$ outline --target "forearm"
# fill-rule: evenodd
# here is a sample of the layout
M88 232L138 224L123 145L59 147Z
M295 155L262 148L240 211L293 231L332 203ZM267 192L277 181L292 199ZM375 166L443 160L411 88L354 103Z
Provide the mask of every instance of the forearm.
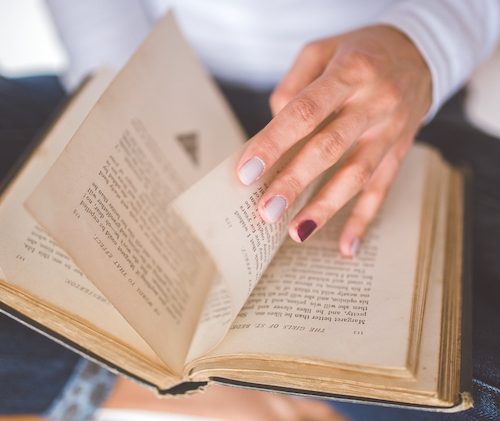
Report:
M380 18L380 22L393 26L405 33L415 44L420 51L430 70L433 88L432 99L432 105L425 119L430 120L445 100L449 98L470 76L474 70L493 50L499 38L500 32L500 0L429 0L409 1L399 2Z

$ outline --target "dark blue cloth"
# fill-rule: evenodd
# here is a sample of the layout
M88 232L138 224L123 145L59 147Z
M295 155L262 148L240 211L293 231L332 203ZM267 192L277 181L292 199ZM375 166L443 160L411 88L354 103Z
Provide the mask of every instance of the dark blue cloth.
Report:
M52 403L60 394L79 359L77 355L63 348L54 342L1 314L0 319L0 414L41 414L46 412Z
M0 414L44 413L63 388L80 358L76 355L52 341L22 325L0 313ZM11 80L0 77L0 176L2 180L12 168L20 155L33 140L64 97L63 91L56 77L42 77Z
M42 130L43 126L48 123L49 116L53 114L65 95L63 90L56 77L51 76L33 77L11 80L0 76L0 180L3 180L6 174L26 148L34 139L35 135Z

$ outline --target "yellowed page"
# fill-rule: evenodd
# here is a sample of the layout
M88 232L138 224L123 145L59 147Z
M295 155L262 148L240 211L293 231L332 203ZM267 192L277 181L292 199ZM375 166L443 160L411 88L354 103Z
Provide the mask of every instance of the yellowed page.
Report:
M170 201L240 143L241 133L225 105L180 35L171 15L166 15L101 98L54 166L27 202L30 211L64 247L88 276L170 367L180 372L210 284L213 268L205 251L167 208Z
M449 181L449 170L447 169L443 172L440 202L438 220L431 266L429 284L427 291L420 349L419 362L416 378L415 390L432 391L438 391L439 371L440 351L442 324L443 294L445 279L445 263L446 237L449 227L447 223L448 201L449 190L450 186Z
M417 369L415 378L398 378L374 375L373 373L357 373L343 369L337 369L321 361L317 361L318 365L304 364L312 360L307 358L273 356L265 352L253 358L240 349L232 354L223 354L214 358L217 352L191 364L187 368L196 379L203 379L211 376L246 381L260 382L302 389L307 389L358 396L401 401L429 405L444 405L438 384L441 375L439 362L443 357L440 349L443 311L443 283L451 280L444 278L450 274L444 270L445 240L447 225L447 211L448 169L441 176L435 178L435 182L442 185L442 193L440 197L439 216L433 248L431 269L429 273L429 287L427 291L421 343ZM343 338L335 338L332 348Z
M288 230L288 223L310 196L316 184L313 184L286 213L279 222L272 224L264 223L257 210L257 203L272 179L296 151L292 151L252 186L244 186L236 177L236 167L241 151L231 156L176 199L172 204L173 208L205 246L216 265L219 278L217 291L230 297L224 310L228 317L213 319L210 305L205 310L206 316L202 319L190 351L188 359L192 359L207 352L223 338L235 318L286 237Z
M237 313L236 304L230 290L230 284L222 277L220 273L216 273L210 290L207 295L206 301L191 342L189 351L186 357L186 361L190 361L199 356L204 355L215 347L222 339L228 330L234 320Z
M337 240L348 210L337 216L323 229L303 245L287 240L277 254L255 288L223 341L210 355L240 354L267 354L282 355L286 358L303 357L353 365L404 369L407 364L411 312L415 285L422 204L427 173L427 151L416 147L405 163L380 213L363 242L359 256L353 259L340 257ZM206 235L205 242L214 241L210 249L219 256L218 264L224 267L224 257L230 263L245 268L244 264L237 261L243 241L237 237L231 241L217 241L219 237ZM245 278L243 273L226 271L234 283L242 282ZM222 215L234 224L234 214L238 208L234 207Z
M154 360L158 358L144 341L116 310L95 286L85 277L81 271L48 233L44 231L24 208L23 203L42 177L54 162L110 81L112 75L106 72L100 74L88 83L67 108L56 125L52 128L43 142L2 197L0 204L0 272L0 277L8 282L57 307L84 320L92 325L125 343Z

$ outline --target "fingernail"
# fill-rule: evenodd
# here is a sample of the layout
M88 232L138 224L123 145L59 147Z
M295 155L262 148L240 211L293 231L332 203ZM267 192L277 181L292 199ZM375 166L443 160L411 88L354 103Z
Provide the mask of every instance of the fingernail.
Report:
M297 230L297 234L301 241L302 242L306 240L316 228L317 224L312 220L305 220L298 225Z
M257 157L253 157L240 167L238 174L240 181L247 186L251 184L263 173L264 169L264 163L261 159Z
M263 208L264 218L267 222L273 223L279 220L279 219L287 208L287 202L286 198L280 195L275 195L270 198L265 204Z
M360 242L359 238L354 238L351 244L350 250L352 258L353 257L357 255L359 249L360 243Z

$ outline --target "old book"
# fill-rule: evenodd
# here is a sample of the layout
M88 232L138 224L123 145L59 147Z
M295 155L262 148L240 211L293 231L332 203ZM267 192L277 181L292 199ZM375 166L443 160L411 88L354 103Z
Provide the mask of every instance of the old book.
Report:
M236 179L234 168L245 138L225 102L178 31L172 15L166 15L116 78L104 72L91 79L76 95L2 193L0 205L0 293L3 311L115 371L129 375L165 394L181 394L213 382L319 396L456 411L470 406L466 285L465 190L461 172L448 166L433 149L418 144L410 153L380 213L364 240L359 255L352 259L340 257L336 241L348 207L303 245L287 239L287 222L318 186L312 186L278 224L265 224L258 215L255 204L284 160L254 186L244 187Z

